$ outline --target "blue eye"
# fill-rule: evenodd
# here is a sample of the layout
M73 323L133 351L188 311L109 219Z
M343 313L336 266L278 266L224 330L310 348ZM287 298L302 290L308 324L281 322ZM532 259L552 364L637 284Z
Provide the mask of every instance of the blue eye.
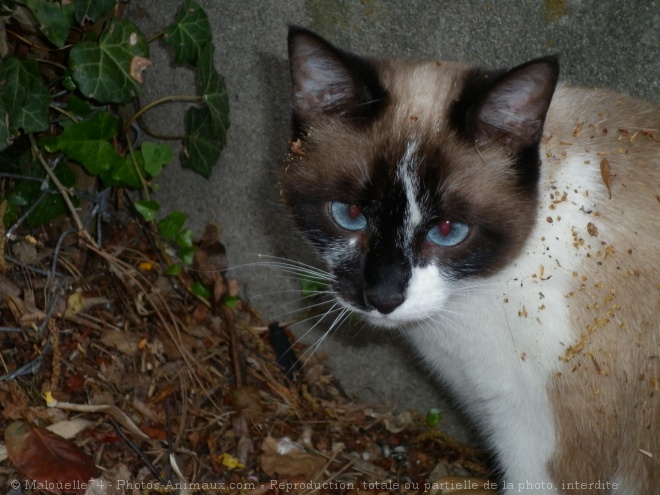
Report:
M447 220L443 220L430 230L427 237L432 242L440 246L447 247L456 246L466 239L469 233L470 229L468 225L458 222L454 222Z
M356 205L337 201L333 201L330 205L330 213L335 222L341 227L350 231L355 231L367 229L367 220L360 208Z

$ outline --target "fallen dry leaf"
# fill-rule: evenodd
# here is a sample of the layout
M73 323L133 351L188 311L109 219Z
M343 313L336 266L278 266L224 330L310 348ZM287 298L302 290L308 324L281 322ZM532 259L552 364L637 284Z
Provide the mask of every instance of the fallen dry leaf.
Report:
M2 416L8 419L20 419L25 418L25 414L29 404L29 399L27 395L16 381L8 381L7 385L9 389L9 397L5 398L2 411Z
M277 476L299 476L306 480L312 480L315 476L323 467L327 463L324 458L307 452L298 444L285 437L279 440L272 437L267 437L262 444L261 466L264 472L273 478Z
M138 350L139 337L132 333L120 331L113 328L108 328L103 333L100 340L106 346L111 347L128 356L134 356Z
M601 177L608 190L610 200L612 196L611 191L612 179L610 166L609 162L607 158L603 158L600 163Z
M130 74L132 78L141 83L143 83L143 79L142 74L145 69L151 65L152 65L152 61L147 58L138 56L134 56L131 60L130 69Z
M71 294L67 299L67 307L65 311L65 317L69 317L84 311L96 305L111 303L108 299L103 297L85 297L83 293L76 291Z
M84 495L87 482L98 474L98 470L90 457L81 451L77 445L43 428L31 426L23 422L14 422L7 427L4 434L5 441L9 458L14 466L29 479L49 486L49 490L58 495L65 492Z

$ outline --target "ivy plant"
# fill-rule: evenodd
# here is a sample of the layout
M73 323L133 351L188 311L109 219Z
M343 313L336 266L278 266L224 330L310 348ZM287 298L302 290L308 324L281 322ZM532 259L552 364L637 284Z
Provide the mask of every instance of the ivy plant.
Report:
M39 0L1 0L0 5L0 170L2 202L6 202L4 220L5 227L23 219L31 227L48 222L68 211L60 192L49 186L54 176L71 194L72 204L78 204L72 167L76 163L87 174L97 178L102 187L141 190L144 199L135 203L136 210L148 221L153 221L164 238L175 241L182 259L190 261L194 250L190 231L184 228L185 215L176 211L157 223L159 205L151 197L152 181L173 158L171 147L148 140L137 140L132 129L143 114L156 106L179 100L191 102L184 119L185 131L181 164L208 178L217 162L225 144L229 122L228 97L223 77L214 68L210 23L204 10L192 0L183 1L174 20L161 34L172 51L174 63L193 67L197 77L199 94L167 97L139 107L138 98L143 90L143 72L150 66L149 47L160 35L148 40L136 25L118 15L121 10L116 0L73 0L66 2Z

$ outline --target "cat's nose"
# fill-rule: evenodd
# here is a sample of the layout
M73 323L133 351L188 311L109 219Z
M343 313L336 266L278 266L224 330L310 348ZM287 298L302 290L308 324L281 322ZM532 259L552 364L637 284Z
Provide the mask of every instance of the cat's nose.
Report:
M402 293L382 293L374 291L365 293L365 297L370 304L382 314L388 314L392 312L405 301Z

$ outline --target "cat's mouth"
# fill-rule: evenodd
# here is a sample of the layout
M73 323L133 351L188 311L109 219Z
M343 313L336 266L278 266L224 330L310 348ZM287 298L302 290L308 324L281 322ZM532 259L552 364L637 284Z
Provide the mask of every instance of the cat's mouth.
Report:
M338 302L347 309L359 315L364 319L376 326L394 328L400 328L407 325L429 319L436 319L437 314L446 302L449 291L437 268L431 264L425 267L414 267L411 276L403 290L397 291L390 290L370 291L369 288L345 286L343 291L337 287L335 291L335 296Z
M347 309L373 325L378 327L395 328L399 328L406 325L420 320L420 318L415 316L407 309L405 300L396 308L386 313L380 311L374 308L361 308L347 301L339 295L337 297L338 302Z

